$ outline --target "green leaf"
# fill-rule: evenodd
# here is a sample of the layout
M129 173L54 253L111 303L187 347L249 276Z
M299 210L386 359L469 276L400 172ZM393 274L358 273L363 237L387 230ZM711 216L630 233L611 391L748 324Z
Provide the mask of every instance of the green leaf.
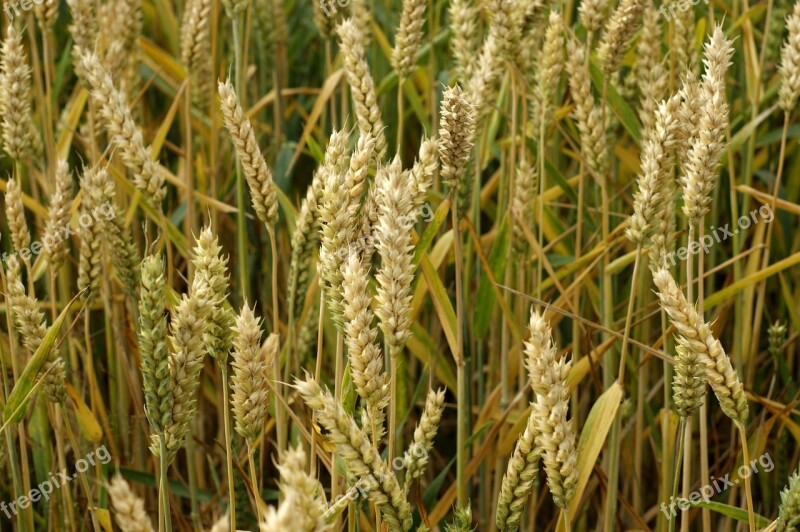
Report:
M488 331L494 312L496 293L487 273L482 269L478 285L477 301L482 303L476 307L473 323L474 333L477 339L483 339ZM510 225L508 216L504 216L499 228L488 259L489 264L495 279L500 278L506 266L510 241Z
M748 511L744 509L713 501L701 501L694 503L688 500L689 506L700 508L705 508L728 517L744 523L748 523ZM755 514L755 524L759 529L764 528L770 525L771 521L759 514Z
M24 416L28 399L40 381L40 372L48 358L72 304L77 300L73 298L64 308L48 330L41 344L29 361L8 397L3 413L5 424L12 423L18 423Z
M606 98L609 106L634 141L638 144L641 142L641 127L636 115L626 101L618 93L612 84L608 84ZM591 59L590 72L592 81L598 91L602 91L604 82L602 73L595 59Z

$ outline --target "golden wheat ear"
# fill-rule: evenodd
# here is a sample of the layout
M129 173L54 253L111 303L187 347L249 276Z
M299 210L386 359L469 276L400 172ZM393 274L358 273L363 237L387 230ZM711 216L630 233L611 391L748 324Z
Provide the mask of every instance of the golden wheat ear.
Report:
M137 496L131 489L128 483L118 473L112 479L108 485L108 492L112 507L114 519L121 530L133 532L153 532L153 527L150 518L145 510L144 501Z

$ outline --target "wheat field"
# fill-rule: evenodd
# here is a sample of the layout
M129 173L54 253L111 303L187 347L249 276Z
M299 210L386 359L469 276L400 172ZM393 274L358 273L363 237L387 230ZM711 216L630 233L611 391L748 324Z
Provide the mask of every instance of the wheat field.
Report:
M783 0L561 0L5 0L0 51L0 189L3 195L0 247L0 400L0 530L39 531L550 531L800 531L800 232L800 112L800 5Z

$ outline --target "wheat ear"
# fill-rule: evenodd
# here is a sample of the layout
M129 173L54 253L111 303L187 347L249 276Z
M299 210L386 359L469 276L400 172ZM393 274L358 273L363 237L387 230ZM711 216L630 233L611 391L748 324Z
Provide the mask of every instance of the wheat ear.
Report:
M599 45L598 54L607 79L613 73L618 71L621 65L622 59L628 47L630 39L637 30L644 5L644 0L621 0L620 4L611 15L607 23Z
M327 438L336 448L337 456L343 460L348 471L357 478L377 481L376 485L369 492L369 498L380 508L383 519L392 530L410 530L413 521L410 507L395 476L386 463L383 462L378 452L367 439L364 433L344 410L337 400L326 390L322 390L315 380L309 377L306 381L297 380L295 386L305 402L316 414L318 421L328 432Z
M788 484L784 490L780 493L780 500L779 515L776 524L776 532L793 532L800 528L800 472L795 472L789 479Z
M373 326L373 313L370 307L369 277L368 268L356 254L351 254L342 266L343 281L342 286L344 305L344 332L352 378L357 392L366 404L368 418L371 426L367 427L372 435L374 441L380 441L384 432L385 409L389 402L389 388L380 346L377 342L377 331Z
M35 353L44 340L47 330L44 313L40 312L37 300L28 294L22 281L22 276L19 262L15 256L11 256L8 260L8 297L17 327L20 333L24 345L29 349L31 353ZM55 403L63 403L66 395L64 362L57 348L52 348L42 369L44 376L44 390L48 401Z
M536 397L533 409L537 425L536 443L541 452L549 487L555 503L559 508L566 509L574 494L577 481L577 441L574 421L567 419L569 403L569 390L566 380L571 367L571 362L567 361L565 356L559 357L557 348L552 339L552 334L548 324L539 312L532 311L529 326L531 337L525 344L526 363L530 374L531 385Z
M714 392L724 413L740 427L744 427L748 414L748 406L744 389L727 355L719 342L712 334L708 325L702 321L696 309L688 302L668 270L662 269L654 273L654 280L662 306L678 330L678 342L687 352L697 357L698 362L704 371L706 380Z
M102 122L119 152L125 165L133 174L134 185L150 200L157 206L166 197L165 179L160 170L158 163L154 160L151 147L145 145L143 134L133 119L130 106L124 93L116 87L110 74L102 65L97 55L90 51L86 51L77 58L91 90L92 98L99 108Z
M191 77L192 98L195 103L202 106L207 106L211 91L213 76L209 59L211 52L211 19L212 0L190 0L186 4L181 27L181 58Z
M8 24L6 36L2 44L2 58L0 58L0 112L3 116L0 120L5 151L15 160L22 161L33 154L36 141L31 108L31 72L22 41L22 35L12 24Z
M113 514L118 527L124 532L151 532L154 530L150 519L145 510L144 501L134 494L127 482L118 473L112 479L108 486L108 491L113 509Z
M222 256L222 249L210 228L206 227L200 233L197 239L197 247L193 261L195 268L194 286L204 285L211 296L212 301L204 340L208 352L220 367L225 367L232 344L232 334L231 330L234 320L233 312L225 304L227 299L230 280L227 270L228 257Z
M379 161L385 156L387 146L381 114L377 102L374 82L366 58L362 31L353 19L347 19L338 26L337 30L343 56L344 68L350 87L359 128L363 135L368 133L376 138L375 155Z
M171 405L173 393L171 387L169 364L169 354L167 346L167 324L164 261L160 255L151 255L144 259L141 269L141 286L139 304L139 320L138 337L145 402L145 413L150 424L156 433L163 434L165 427L171 423Z
M278 353L278 336L274 333L269 335L262 350L261 343L261 320L256 317L253 311L245 304L236 320L232 330L234 334L233 347L233 373L231 381L232 394L231 401L236 431L250 444L258 438L266 421L269 397L268 392L268 376Z
M505 532L515 532L518 528L522 514L531 492L537 475L541 452L535 445L535 440L538 433L536 415L532 412L529 416L525 430L519 437L503 478L497 504L495 520L498 530Z
M467 164L473 146L476 127L475 120L476 114L475 107L465 95L460 86L456 85L445 89L441 106L438 150L441 163L440 177L443 183L451 188L456 188Z
M101 274L104 251L106 247L107 233L101 219L98 218L88 225L81 224L78 229L80 244L78 279L78 287L82 292L81 298L85 301L90 301L97 295ZM80 207L81 217L92 217L93 212L98 212L102 205L109 204L114 195L114 186L106 168L86 168L80 180L80 186L82 191Z
M426 18L425 14L428 2L424 0L403 0L400 22L395 35L395 45L392 51L391 59L392 65L401 80L407 79L412 72L416 61L416 55L423 41L423 28Z
M422 476L429 461L428 459L438 430L442 415L445 392L442 388L436 391L429 391L421 418L414 432L413 440L403 458L405 466L404 492L408 494L413 480Z
M793 112L800 94L800 1L794 4L793 12L786 19L787 37L781 52L781 60L779 70L782 82L779 91L779 105L787 114Z
M278 220L278 207L275 186L272 179L272 173L265 161L257 142L254 130L249 120L245 116L235 91L229 79L224 82L219 82L218 89L223 118L242 166L251 196L253 206L259 219L269 226L274 226Z
M306 457L302 447L287 450L281 457L277 467L280 474L280 486L281 492L294 508L295 521L294 525L304 531L323 531L329 529L324 520L324 515L326 508L324 489L320 482L315 478L309 475L306 470Z
M24 213L23 194L19 184L15 178L8 178L5 197L6 209L6 216L13 245L17 252L21 252L31 247L31 237L25 217Z
M53 271L58 271L63 263L67 255L67 242L62 236L62 230L70 223L70 210L72 202L72 180L67 163L63 160L58 160L55 176L55 190L50 204L48 208L48 216L42 241L46 246L49 256L49 263Z

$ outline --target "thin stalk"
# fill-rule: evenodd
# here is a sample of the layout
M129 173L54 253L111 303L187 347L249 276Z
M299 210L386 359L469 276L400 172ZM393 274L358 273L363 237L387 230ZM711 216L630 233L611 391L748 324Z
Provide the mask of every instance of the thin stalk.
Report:
M242 174L241 163L237 161L236 166L236 189L237 211L236 223L237 231L237 247L239 274L239 279L241 287L241 295L244 300L249 300L249 280L247 258L247 240L245 207L246 203L244 178ZM243 109L245 104L242 98L241 73L242 68L240 63L241 57L239 29L238 16L232 19L232 27L234 54L234 78L236 82L235 88Z
M692 447L692 418L686 418L685 435L683 445L683 472L682 495L684 498L688 498L691 486ZM681 523L681 530L684 532L689 532L689 514L684 514Z
M319 312L318 327L316 360L314 376L316 382L320 382L324 357L323 341L324 335L324 323L325 299L324 288L320 287L320 295ZM316 451L318 441L317 431L311 431L311 447L309 471L312 476L316 473L317 454ZM312 412L312 421L314 416Z
M261 497L258 488L259 484L257 480L257 471L256 473L254 454L255 451L249 441L247 445L248 449L248 459L251 484L253 489L256 514L259 522L262 522L261 513Z
M672 487L672 494L669 503L671 504L677 496L677 487L680 480L681 462L683 453L684 441L687 420L685 417L681 417L679 422L678 433L678 448L675 457L676 461L674 475L674 481ZM669 518L669 532L674 532L675 528L676 515ZM667 471L666 467L664 470Z
M89 510L94 530L98 532L102 531L96 513L97 509L94 504L94 500L88 482L84 474L79 474L80 482L85 492L87 499L87 509ZM64 426L75 455L80 451L76 439L66 415L65 406L62 402L59 406L61 410L61 414L65 421Z
M539 256L537 260L537 298L540 299L542 295L541 291L543 276L544 248L543 236L544 214L544 195L546 178L545 171L545 156L546 152L545 145L545 132L544 121L540 116L538 153L539 171L538 218L537 225L538 223L538 242Z
M273 227L267 226L270 241L272 258L271 269L272 315L272 326L274 334L280 334L279 325L278 286L278 265L276 236ZM276 416L276 427L279 452L283 452L286 448L287 444L287 430L286 413L283 405L283 401L279 401L275 408ZM273 365L273 378L275 382L273 384L276 395L283 397L283 389L281 377L280 355ZM287 359L287 365L291 362Z
M454 250L455 274L456 306L457 330L456 328L457 343L455 356L457 365L457 459L457 498L459 507L464 507L468 504L469 496L469 487L466 471L469 412L466 367L463 350L463 334L464 316L463 312L461 239L459 229L458 202L455 187L450 194Z
M638 245L636 251L631 286L624 330L620 364L618 378L620 385L624 385L624 380L628 347L630 336L631 322L636 296L636 289L642 252L642 246Z
M397 121L398 119L397 130L396 149L399 156L401 153L402 142L404 131L404 100L403 87L405 80L401 78L398 82L397 89Z
M749 473L744 479L748 516L749 528L750 532L755 532L756 528L755 525L754 510L750 479ZM737 425L742 443L742 448L744 464L749 464L750 462L747 439L746 429L741 425Z
M171 517L169 499L168 468L166 442L164 434L162 433L158 435L159 441L159 467L160 471L159 484L159 529L163 526L164 532L171 532Z
M707 403L702 401L699 411L700 458L701 476L704 480L710 478L708 456L708 410ZM698 258L697 275L698 302L697 304L698 312L705 322L704 311L704 274L705 258L704 254L699 254ZM701 511L703 531L708 532L711 530L711 522L710 509L703 507ZM702 243L704 235L704 223L702 218L698 224L698 241Z
M236 530L235 490L234 479L233 459L232 440L230 426L229 399L229 379L227 365L220 365L223 389L222 391L223 397L223 417L226 451L226 460L228 487L230 527L231 530Z

